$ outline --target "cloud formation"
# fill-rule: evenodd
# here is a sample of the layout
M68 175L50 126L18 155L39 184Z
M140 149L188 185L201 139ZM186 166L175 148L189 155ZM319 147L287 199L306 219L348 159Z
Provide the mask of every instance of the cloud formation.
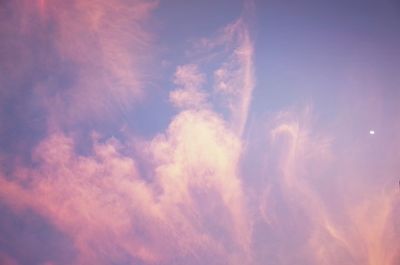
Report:
M181 108L199 108L203 107L206 103L207 99L207 95L202 89L203 84L205 83L205 79L204 75L199 72L197 65L193 64L189 64L187 65L183 65L178 67L175 74L174 82L179 88L175 90L171 91L169 95L171 103L175 106Z
M74 152L74 140L62 134L51 135L39 145L35 151L34 160L38 165L35 169L20 169L21 174L11 181L2 176L0 194L1 200L17 211L22 211L32 208L73 239L73 243L79 255L74 264L109 264L109 262L132 262L136 260L149 264L168 264L174 260L180 264L185 264L185 260L195 264L200 264L209 258L211 263L228 262L232 264L243 264L247 257L246 248L249 240L248 227L237 166L241 148L239 139L226 128L226 124L215 114L206 110L182 112L174 119L165 134L161 134L146 145L154 167L152 179L147 181L139 174L133 158L123 154L121 143L111 139L104 143L95 142L91 156L82 156Z
M273 126L269 130L268 145L273 152L268 153L268 171L263 175L268 184L261 192L259 207L262 226L270 227L270 232L274 240L290 237L297 245L284 244L278 247L284 252L294 252L294 255L283 257L281 252L271 254L270 249L259 248L259 256L263 250L282 264L296 263L300 264L335 264L345 262L356 264L396 264L400 258L398 248L399 231L397 227L399 210L398 186L384 184L388 179L396 180L392 174L397 171L390 161L385 162L385 169L381 171L371 159L371 153L367 150L371 140L366 130L364 140L349 147L343 146L343 139L334 136L318 127L312 119L312 110L308 107L305 111L285 112L278 115ZM366 162L372 166L368 169L364 168ZM387 145L383 140L379 138L380 144Z
M248 0L243 15L212 35L199 38L186 52L184 60L177 63L169 80L175 87L161 99L176 112L170 117L156 106L153 111L168 120L167 126L153 135L140 135L119 128L128 127L123 117L141 103L146 104L147 78L156 74L154 69L149 69L154 42L148 23L159 3L154 1L86 0L5 1L0 4L0 31L6 41L0 44L1 67L0 112L0 263L9 265L22 264L158 264L230 264L245 265L262 264L285 265L343 264L394 265L400 263L399 196L397 181L400 139L395 133L385 133L378 127L372 136L354 120L382 120L388 131L397 132L400 128L392 114L370 111L371 106L382 98L377 95L374 102L364 102L351 93L338 116L322 123L317 111L310 107L290 107L258 116L250 129L248 123L255 80L255 50L248 17L254 8ZM392 106L393 113L398 113L398 106ZM148 119L147 112L137 119Z
M41 0L33 1L4 2L1 6L2 34L7 40L1 50L1 67L6 70L1 78L3 85L1 91L3 100L14 100L18 102L25 100L30 101L35 108L46 113L45 117L49 127L71 126L77 123L88 123L87 120L104 122L132 108L135 102L144 95L144 85L146 81L144 70L151 58L143 55L151 48L152 36L145 27L151 12L157 6L155 1L122 1L118 0L108 1L97 0L89 1L53 1Z
M206 77L194 63L178 66L173 80L178 89L170 92L170 103L180 109L169 125L165 132L161 132L152 139L142 141L133 146L124 140L102 138L99 134L91 133L88 151L81 153L73 131L76 119L97 119L98 115L107 117L102 100L112 99L111 106L128 104L141 92L130 59L140 52L126 54L128 45L147 45L147 38L140 28L123 28L128 24L143 19L154 4L137 2L135 8L126 8L127 15L116 19L112 12L125 8L122 1L117 6L101 2L77 2L65 7L61 13L53 14L60 25L55 44L58 53L78 66L80 72L74 84L64 90L52 90L44 84L38 91L45 105L50 124L54 126L32 151L32 164L19 163L10 173L3 172L1 177L0 199L18 215L33 210L71 240L74 252L73 264L205 264L249 264L251 260L250 245L251 230L245 206L246 202L241 183L239 162L242 154L242 144L239 136L232 125L235 121L227 120L213 110L212 104L208 101L211 91L207 92L203 87L206 83ZM41 19L45 21L57 7L40 2ZM63 116L69 121L60 128L58 122ZM146 161L147 168L141 171L140 161ZM69 263L66 259L59 261L50 259L49 262ZM12 258L5 254L3 259L12 262ZM240 67L240 62L232 62L235 66ZM237 92L247 87L236 87ZM231 45L242 45L233 41ZM139 148L140 152L133 152L135 148ZM71 15L78 15L73 21Z
M254 50L248 27L242 18L231 24L226 27L223 32L222 38L226 45L231 46L234 42L232 55L214 72L215 83L214 86L215 91L223 97L225 101L225 103L231 114L231 119L236 132L240 135L242 135L246 125L253 90L255 85L253 63L253 56Z

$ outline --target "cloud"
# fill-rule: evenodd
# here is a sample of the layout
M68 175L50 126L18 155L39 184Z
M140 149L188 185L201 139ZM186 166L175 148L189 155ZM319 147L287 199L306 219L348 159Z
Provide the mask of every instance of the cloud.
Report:
M238 162L241 152L240 140L228 129L225 122L214 113L207 110L199 111L185 111L179 114L171 124L166 135L157 136L151 144L154 158L160 165L155 167L155 171L164 193L160 199L170 205L176 205L178 208L171 209L171 213L190 216L189 222L185 225L193 228L199 241L206 245L208 241L223 251L224 255L215 260L222 260L228 256L231 263L236 258L235 264L247 259L246 247L249 239L249 233L245 209L243 193L238 173ZM235 258L226 252L228 247L235 249Z
M1 9L3 21L0 31L7 39L0 52L2 68L6 69L7 74L1 77L3 85L2 92L8 100L13 99L18 102L25 100L35 102L31 106L46 112L45 117L49 127L68 126L69 128L77 123L100 121L104 123L130 109L144 94L143 88L146 81L144 70L151 58L145 55L152 46L152 36L145 27L151 13L157 3L153 1L123 1L119 0L105 1L101 0L81 1L42 1L24 1L3 3Z
M221 29L217 35L212 38L203 38L195 43L193 51L189 53L194 57L198 57L199 63L206 64L212 62L217 66L213 71L212 77L210 78L213 82L213 95L217 100L214 101L215 105L228 112L228 117L232 127L238 135L242 135L246 125L252 94L255 84L253 56L254 58L254 47L249 28L246 16L241 16L240 18Z
M212 84L207 91L209 93L215 108L221 113L225 115L232 127L240 137L243 133L246 126L252 97L252 93L256 83L254 69L254 45L250 28L250 23L254 14L254 5L253 1L244 1L244 9L240 17L227 25L221 28L217 33L210 37L203 37L192 42L192 47L187 52L187 57L191 59L206 72L211 72L208 79Z
M8 265L17 265L18 263L13 259L6 254L1 252L0 253L0 260L1 264Z
M242 152L241 138L232 130L231 123L214 111L207 92L203 89L207 78L194 63L178 66L173 80L177 88L169 94L171 104L180 109L167 128L152 139L140 141L138 150L131 150L129 143L112 137L103 139L100 133L92 133L92 126L83 127L86 132L85 152L80 151L80 141L75 132L82 125L98 122L107 123L122 109L128 108L143 95L142 63L144 51L150 47L151 37L143 27L156 3L141 1L106 1L95 0L70 2L54 1L23 2L6 7L17 14L14 22L33 20L31 24L23 22L19 31L7 27L13 40L28 39L29 43L20 49L33 56L35 47L41 52L24 68L26 58L14 67L7 63L12 73L18 73L14 78L7 78L9 88L18 87L22 94L29 90L29 100L34 101L33 107L43 110L47 128L33 148L28 163L18 161L10 168L0 172L0 200L22 218L29 211L33 211L70 239L76 255L72 264L142 263L147 264L249 264L251 259L250 248L250 230L240 176L239 162ZM36 71L36 66L44 75L33 79L27 86L17 83L18 79L26 79L28 71ZM6 253L1 257L8 262L14 262ZM240 57L240 47L234 52ZM49 262L59 262L50 258ZM38 39L32 38L37 33Z
M26 169L29 184L26 188L20 184L22 179L9 180L1 178L0 198L16 211L32 208L73 239L74 245L79 254L75 264L108 264L108 262L131 262L136 259L147 264L167 264L174 259L183 265L185 260L192 260L193 264L200 264L208 257L211 263L224 260L233 264L241 264L248 259L246 249L249 239L244 200L237 168L241 147L239 139L226 128L226 124L215 114L207 110L182 112L173 120L165 134L161 134L146 145L152 158L154 176L149 183L138 172L135 160L123 154L122 144L112 139L103 143L95 142L92 156L80 156L74 151L74 140L62 134L52 135L37 147L34 159L38 166L34 169Z
M207 95L203 90L202 92L202 87L205 82L205 76L199 72L197 65L192 64L184 65L178 67L175 74L174 82L179 88L171 91L169 95L170 101L174 106L181 108L202 108L205 106L207 99Z
M66 8L56 6L54 12L58 12L59 28L57 35L56 47L63 57L79 67L79 77L72 91L65 95L68 99L68 110L73 111L72 116L78 118L84 113L88 113L97 117L107 111L112 111L114 107L126 109L143 94L143 73L138 69L144 66L146 58L140 55L149 49L151 36L144 28L144 23L157 3L153 1L107 1L97 0L95 1L78 1Z
M53 135L40 144L35 153L35 159L39 166L36 170L29 170L29 188L24 188L15 181L7 181L3 178L1 191L3 199L19 207L32 208L37 211L62 231L74 239L74 245L80 254L76 264L103 264L105 258L119 262L128 254L145 261L154 260L155 258L135 235L135 230L131 226L133 221L132 214L141 216L134 219L136 223L147 218L141 212L150 199L146 186L136 179L138 178L134 161L119 154L117 150L117 143L111 142L95 145L93 157L85 157L77 155L74 151L73 140L63 135ZM146 212L150 213L155 209L147 208Z
M224 28L222 38L226 43L226 44L234 48L232 54L214 73L214 78L215 82L214 87L217 94L221 94L224 99L226 105L231 113L231 119L236 132L241 136L245 128L253 90L255 85L253 63L253 56L254 50L248 27L242 18L237 21Z
M370 139L366 138L350 147L343 146L344 141L337 136L341 134L336 130L336 136L323 130L312 116L312 109L308 108L304 111L292 111L279 114L270 130L268 160L268 172L263 173L267 183L260 197L260 215L265 227L270 227L270 235L275 240L289 236L299 244L291 245L286 242L278 247L281 252L273 253L268 249L258 246L257 255L266 250L272 259L281 260L279 264L291 263L296 261L300 264L333 264L351 261L355 264L397 264L399 257L397 246L399 232L395 225L399 207L399 199L396 185L388 186L382 183L383 179L375 178L376 174L387 176L396 172L390 161L386 161L384 170L379 172L379 165L367 156L371 154L367 150ZM295 253L289 257L281 256L286 252ZM369 163L371 167L365 171L365 163ZM349 150L353 151L350 157Z
M0 213L4 217L0 223L0 231L7 231L7 238L0 241L0 264L15 264L206 264L374 264L393 265L399 263L399 201L397 179L400 138L395 134L400 129L392 115L369 110L379 99L367 102L352 95L337 119L320 121L312 107L292 108L256 117L251 131L247 132L252 93L255 85L254 68L254 45L246 13L212 37L199 39L188 53L187 61L177 66L172 78L175 89L163 94L176 111L165 128L152 136L119 131L123 113L133 108L146 93L146 74L155 74L148 68L154 37L146 27L157 2L151 1L95 0L81 1L36 0L0 3L0 30L7 40L0 44L1 87L0 98L0 146L7 146L0 154ZM375 121L373 136L359 121ZM55 255L45 255L47 244L53 246ZM112 136L102 131L103 127L116 133ZM17 145L21 153L7 152ZM246 2L247 13L253 8L251 2ZM381 119L387 129L376 126ZM47 243L36 248L38 240ZM395 105L391 114L398 113ZM160 113L157 105L153 111Z

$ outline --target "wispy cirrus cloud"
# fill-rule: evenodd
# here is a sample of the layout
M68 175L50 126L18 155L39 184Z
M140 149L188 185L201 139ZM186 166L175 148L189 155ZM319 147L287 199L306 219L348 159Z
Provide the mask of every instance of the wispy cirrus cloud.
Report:
M366 132L361 142L353 142L353 146L347 146L344 140L339 137L340 129L328 132L316 122L312 109L307 108L303 111L292 111L279 113L268 128L268 139L265 143L269 148L264 159L268 171L264 173L264 187L260 192L258 208L264 229L270 231L271 240L278 242L289 236L294 244L284 243L277 248L281 251L272 254L270 247L273 243L266 239L265 247L257 246L256 255L268 255L273 260L279 260L280 264L288 264L294 262L301 264L332 264L347 261L357 264L395 264L399 261L397 220L399 201L397 186L384 184L389 179L395 180L396 167L392 163L393 157L386 161L383 168L373 162L373 153L370 146L375 144L370 142L376 141L384 148L391 149L383 139L375 139ZM293 255L283 257L285 252L291 252ZM370 168L366 168L365 163L370 163ZM347 129L353 127L349 125L342 129Z
M251 4L247 4L241 16L236 20L219 30L217 34L209 38L202 38L194 42L193 49L188 53L191 58L200 65L205 64L215 65L212 75L208 79L211 83L209 92L213 97L213 102L219 111L225 113L227 118L238 135L242 135L246 125L252 97L252 93L255 86L254 65L254 46L249 25L253 8Z
M153 1L104 1L100 0L88 1L43 1L4 2L1 6L2 18L2 35L8 40L2 44L1 55L1 65L4 70L1 79L3 85L1 91L4 99L13 100L22 105L24 97L39 111L44 111L48 126L71 126L77 123L88 123L87 120L105 122L129 110L144 94L144 85L146 81L144 69L151 58L145 55L152 45L152 34L145 28L151 12L155 8L157 3Z
M221 95L227 108L229 109L232 123L235 130L239 135L242 135L246 125L252 94L255 84L253 64L254 49L249 30L245 22L242 18L226 27L223 32L223 38L228 47L235 43L233 46L233 52L228 58L214 73L214 88L216 93Z

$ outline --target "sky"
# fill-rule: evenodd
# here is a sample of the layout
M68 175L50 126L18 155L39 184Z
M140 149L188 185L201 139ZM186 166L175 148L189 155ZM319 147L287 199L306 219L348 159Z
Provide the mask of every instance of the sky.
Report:
M153 0L1 0L0 5L0 264L5 265L148 265L198 265L203 264L262 265L399 265L400 260L400 3L395 0L300 1L274 0L217 0L213 1Z

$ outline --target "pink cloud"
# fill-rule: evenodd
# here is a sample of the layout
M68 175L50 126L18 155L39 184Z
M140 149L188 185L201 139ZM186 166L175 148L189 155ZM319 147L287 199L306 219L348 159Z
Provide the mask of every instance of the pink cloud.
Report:
M152 36L144 27L157 3L144 1L35 1L20 1L22 18L15 33L8 23L1 23L1 29L18 39L38 33L39 45L45 43L61 62L54 62L42 54L35 58L29 45L18 43L22 56L5 57L6 72L12 73L10 79L17 80L33 69L37 59L49 69L60 64L72 65L73 81L63 90L53 89L54 81L42 79L33 82L35 99L45 107L49 130L32 151L30 163L20 162L0 171L0 202L20 216L32 210L71 240L77 255L72 264L144 263L149 264L371 264L394 265L399 262L399 200L397 183L399 139L396 135L389 140L380 138L374 146L367 129L366 137L340 138L360 129L353 125L354 117L338 115L345 125L343 131L335 124L324 128L310 108L281 111L259 121L262 126L255 125L255 137L244 138L253 89L255 85L253 40L245 16L226 26L213 38L202 38L195 48L208 55L196 60L189 57L189 63L177 67L173 81L177 88L169 93L169 101L178 111L166 128L154 136L139 140L129 133L121 140L88 130L85 153L80 150L80 140L75 135L75 125L80 122L109 121L122 109L130 108L143 96L145 79L142 72L146 65L146 51L152 49ZM369 111L374 102L363 102L357 107L365 111L366 118L383 119L394 132L399 129L394 118ZM0 263L13 265L18 263L11 254L0 251ZM46 37L51 23L56 25L51 40ZM373 156L376 149L389 155L378 158ZM254 161L254 169L245 168L247 161ZM350 109L354 108L356 95L352 95ZM0 90L3 96L16 93ZM380 137L379 127L373 137ZM215 67L215 58L221 59ZM257 152L250 149L253 144Z
M7 253L0 252L0 263L4 265L17 265L18 263L11 257L6 254Z
M207 95L202 89L202 87L205 82L205 75L201 74L197 66L193 64L178 66L175 75L174 82L178 87L178 89L171 91L169 95L169 99L174 106L181 108L200 108L205 106L207 99Z
M395 264L399 261L398 242L398 230L396 226L396 218L400 201L398 196L397 185L382 186L382 179L375 178L378 168L374 161L369 161L368 152L359 150L368 146L368 139L351 146L355 151L351 157L339 154L346 149L335 135L322 130L311 116L311 109L304 111L280 113L270 131L270 150L275 151L268 154L270 163L267 169L271 172L276 172L276 179L271 178L271 173L266 172L265 176L268 181L260 199L260 215L266 225L272 227L274 236L284 236L293 225L297 234L291 235L295 240L304 241L302 245L298 245L289 250L296 254L284 260L305 260L310 264L333 264L352 261L356 264ZM392 175L396 170L388 160L385 169L378 174L383 176ZM364 170L366 161L374 165L370 171ZM292 222L286 219L288 215L296 217L296 221ZM284 215L279 208L287 209Z
M35 160L39 166L35 169L29 170L29 185L25 188L18 184L18 179L14 180L1 179L0 196L13 209L20 211L27 207L35 210L72 238L79 255L76 264L102 264L102 251L106 251L108 259L118 261L122 252L149 264L157 264L178 257L196 259L195 253L205 251L219 260L226 260L233 264L240 264L248 259L247 249L250 238L244 205L244 196L239 179L237 166L241 148L239 139L227 128L225 123L213 112L205 111L183 111L172 122L167 132L158 136L147 145L154 164L154 176L150 182L146 182L138 172L135 160L123 154L123 147L115 139L102 143L94 142L93 155L83 156L76 154L73 140L61 134L52 135L41 143L35 151ZM226 250L227 245L232 247L236 250L233 256ZM211 232L213 227L220 232Z
M133 219L132 214L137 213L144 220L147 216L140 214L143 208L150 213L153 211L149 208L145 208L150 196L146 186L138 178L134 161L119 154L117 150L117 143L110 142L103 144L95 144L93 157L85 157L75 154L72 139L61 135L53 135L38 146L35 156L40 168L29 172L31 176L29 189L22 188L14 181L2 180L1 194L10 202L14 202L20 207L32 207L53 223L61 230L73 238L75 246L80 253L77 264L90 264L95 263L102 264L101 252L103 248L108 254L110 259L119 259L118 249L122 254L126 252L147 262L152 261L156 258L136 236L132 226Z
M224 106L229 110L231 123L235 131L241 136L246 125L248 113L251 101L252 92L255 86L255 82L253 64L253 58L254 50L248 27L243 17L241 18L224 28L220 36L218 36L213 45L223 45L229 52L227 58L214 73L214 85L215 93L220 96Z
M144 28L145 22L156 5L155 1L107 1L98 0L94 1L77 1L71 4L59 3L52 8L59 24L56 42L57 47L61 55L79 66L79 78L74 88L65 95L67 101L65 106L72 117L78 120L84 112L96 118L108 111L112 111L115 106L127 108L143 94L144 73L138 70L143 68L147 58L141 55L150 48L151 36ZM112 100L111 104L107 103Z
M213 85L208 91L209 97L213 99L214 106L228 112L228 116L229 122L238 135L242 135L246 125L253 91L255 85L254 66L254 47L253 42L248 24L249 17L245 16L252 12L252 3L246 3L246 9L244 14L238 19L219 30L215 36L208 38L200 38L187 53L192 60L198 65L206 65L213 61L217 66L209 78Z
M21 92L22 96L33 95L30 99L47 111L46 118L50 127L65 126L70 127L78 122L84 122L88 120L106 122L122 112L129 110L145 95L144 86L148 81L145 75L145 69L150 66L151 57L147 55L153 47L153 36L146 28L151 13L158 4L154 1L123 1L119 0L105 1L101 0L53 1L40 0L36 1L24 0L6 5L11 18L3 21L0 30L9 39L0 55L2 59L1 65L9 75L3 81L17 87L10 89L1 89L1 93L11 97Z
M103 142L92 136L89 153L85 155L77 153L78 141L70 134L63 132L62 128L73 129L74 123L85 120L109 119L114 107L126 107L142 95L141 77L138 68L141 58L138 54L148 48L151 38L142 26L155 4L151 2L134 1L129 4L118 0L110 2L104 1L49 2L25 3L29 11L38 8L45 26L51 17L57 24L54 41L56 50L62 59L76 66L76 78L71 86L62 91L53 91L51 83L41 82L35 86L35 92L46 109L50 132L34 149L32 157L35 167L20 165L9 174L1 173L0 199L17 213L32 209L71 239L78 254L74 264L105 264L109 262L140 261L149 264L167 264L175 261L181 264L211 262L235 264L248 264L251 258L250 247L251 236L238 164L242 153L242 142L229 123L212 110L208 100L208 94L202 89L206 79L195 64L189 64L178 67L174 79L178 89L170 93L170 102L183 110L172 119L166 131L159 134L153 139L141 142L145 164L151 167L144 170L151 176L143 176L138 166L138 159L132 156L126 143L111 138Z

